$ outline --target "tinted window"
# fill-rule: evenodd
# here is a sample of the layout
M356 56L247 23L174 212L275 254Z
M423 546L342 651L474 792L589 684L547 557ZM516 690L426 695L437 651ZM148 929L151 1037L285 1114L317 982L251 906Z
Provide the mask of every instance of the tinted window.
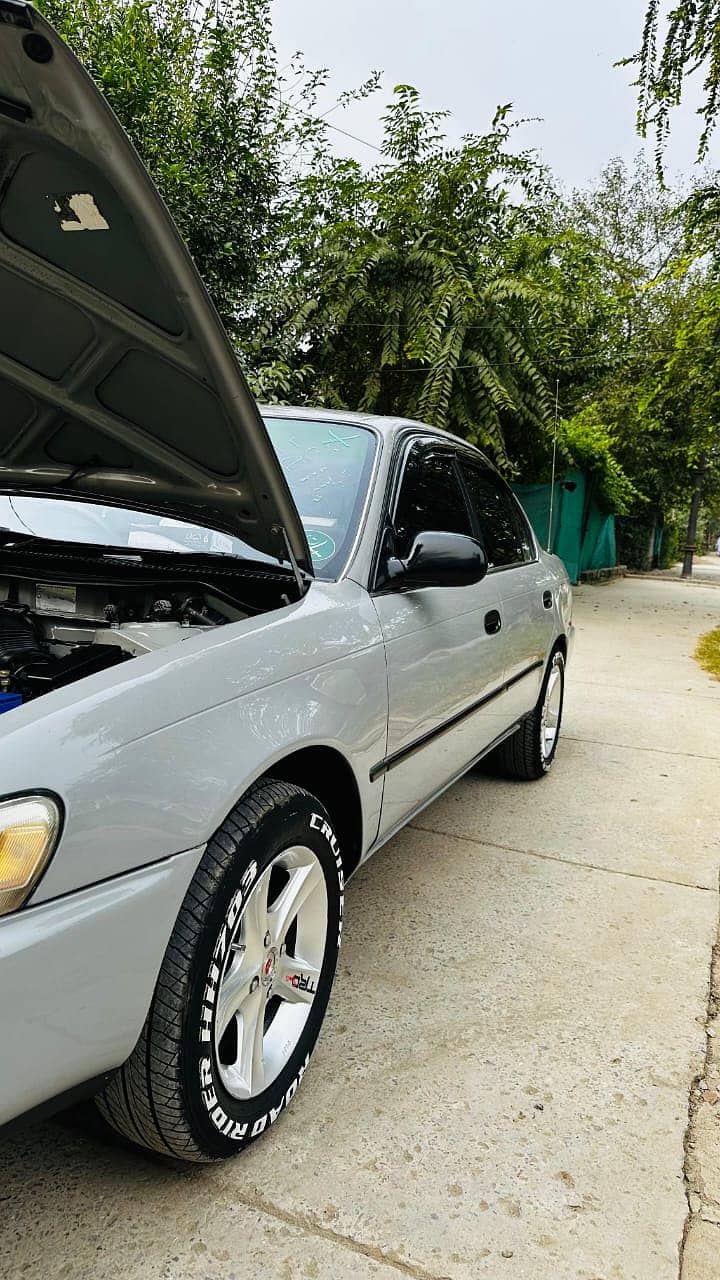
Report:
M461 467L480 529L482 539L490 567L497 567L531 559L534 555L528 531L510 491L505 486L492 472L473 467L463 461Z
M414 538L420 533L426 531L453 532L472 536L472 528L463 493L458 480L453 457L448 454L431 453L419 446L414 446L407 458L395 513L396 554L404 559L410 552Z

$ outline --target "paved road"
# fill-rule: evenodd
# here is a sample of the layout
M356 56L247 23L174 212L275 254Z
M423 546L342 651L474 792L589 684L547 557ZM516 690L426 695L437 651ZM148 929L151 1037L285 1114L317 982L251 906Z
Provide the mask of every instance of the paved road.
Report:
M694 557L693 566L692 581L708 582L720 584L720 556L713 553L707 555ZM677 577L681 575L682 566L679 562L669 570L663 571Z
M717 581L720 585L720 555L714 554L694 558L693 573L693 579L706 579L710 581Z
M720 591L716 587L636 579L580 589L565 739L551 778L532 786L472 776L454 788L359 874L349 891L347 938L330 1020L302 1089L288 1115L247 1156L228 1166L180 1171L96 1141L72 1125L47 1122L0 1148L0 1274L13 1280L257 1280L388 1280L401 1274L420 1280L675 1280L686 1211L682 1158L690 1081L702 1069L711 949L718 922L720 688L690 658L697 635L719 621ZM695 1264L688 1254L684 1280L710 1280L698 1237Z

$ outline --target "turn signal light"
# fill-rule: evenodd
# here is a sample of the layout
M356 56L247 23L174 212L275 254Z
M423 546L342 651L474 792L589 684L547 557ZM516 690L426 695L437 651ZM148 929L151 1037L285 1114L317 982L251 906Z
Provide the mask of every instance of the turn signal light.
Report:
M43 796L31 796L0 802L0 916L16 910L27 900L49 860L58 838L61 822L59 806L53 799Z

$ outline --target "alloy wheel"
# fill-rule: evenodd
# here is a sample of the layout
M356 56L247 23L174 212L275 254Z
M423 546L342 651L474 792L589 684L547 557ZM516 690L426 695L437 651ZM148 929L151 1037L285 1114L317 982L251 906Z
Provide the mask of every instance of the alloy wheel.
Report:
M563 682L562 664L558 654L551 665L541 712L540 737L540 749L543 760L548 761L552 756L556 743L559 727L562 708Z
M220 1079L230 1095L242 1101L255 1097L276 1079L298 1042L307 1021L319 983L327 939L328 897L322 866L312 849L295 845L279 854L263 871L251 891L231 941L218 992L214 1031L215 1051Z

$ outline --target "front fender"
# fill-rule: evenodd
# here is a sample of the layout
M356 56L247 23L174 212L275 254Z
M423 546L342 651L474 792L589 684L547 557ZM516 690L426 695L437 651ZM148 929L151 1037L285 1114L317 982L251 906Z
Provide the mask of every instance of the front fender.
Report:
M285 755L310 744L335 746L351 764L360 790L364 830L374 834L379 813L382 784L369 782L369 767L384 751L387 720L385 660L377 616L365 591L352 582L313 585L302 602L251 621L234 624L133 661L45 697L4 716L0 755L1 791L11 793L39 788L57 793L65 804L66 822L60 845L31 902L37 903L205 843L251 782Z

